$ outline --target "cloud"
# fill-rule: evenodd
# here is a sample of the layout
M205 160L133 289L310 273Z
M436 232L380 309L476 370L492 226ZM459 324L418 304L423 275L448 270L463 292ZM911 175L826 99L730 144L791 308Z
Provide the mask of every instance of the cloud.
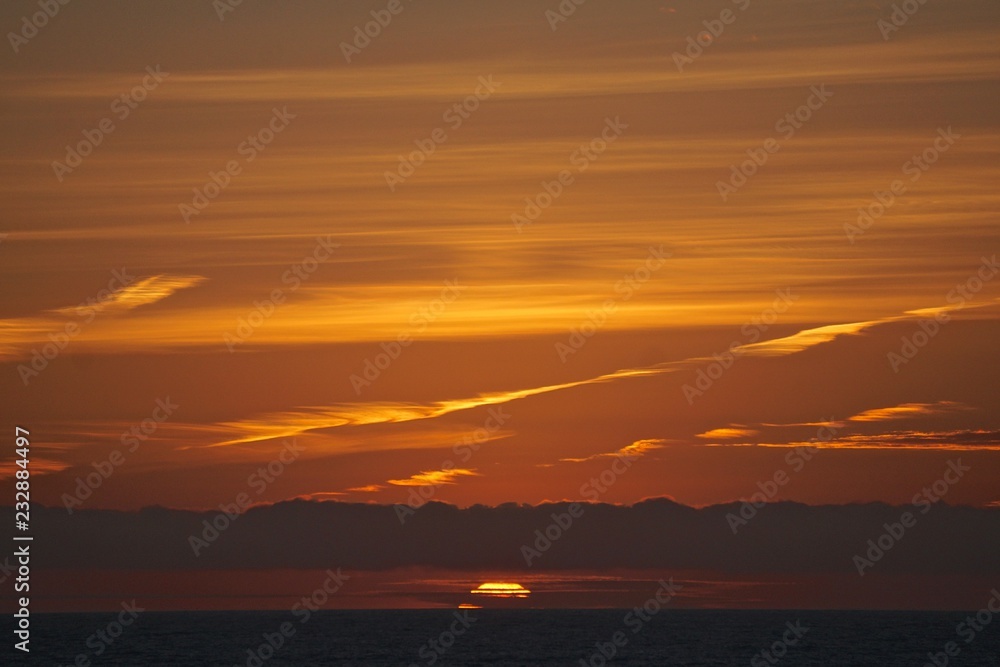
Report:
M849 418L849 421L862 422L877 422L931 416L963 411L968 411L973 409L961 403L952 401L941 401L933 403L906 403L893 407L867 410Z
M218 513L151 508L130 512L81 509L69 516L62 507L33 507L36 541L48 545L38 555L38 567L77 570L92 568L111 570L265 568L322 569L335 566L363 571L415 566L481 570L495 568L516 571L557 571L618 568L698 569L735 573L855 573L852 557L867 550L867 541L883 533L885 524L898 522L901 513L915 508L881 504L813 506L785 502L766 505L751 522L732 535L726 516L739 511L739 502L696 509L663 499L651 499L629 506L582 503L583 513L529 569L520 548L570 507L568 503L458 507L431 501L401 525L393 505L295 500L250 508L196 558L188 538L200 534ZM953 507L939 502L926 515L918 514L918 531L907 535L877 567L880 573L977 574L1000 575L1000 509ZM13 508L0 510L0 520L13 522Z
M878 320L830 325L804 330L790 336L742 345L734 349L733 352L751 356L783 356L799 352L814 346L832 341L838 337L848 335L855 335L866 329L879 324L898 319L894 317Z
M40 475L58 473L71 467L70 464L60 461L37 457L33 457L30 461L30 471L32 475ZM14 478L17 471L22 469L16 463L14 459L0 463L0 479Z
M582 458L563 458L558 460L561 462L569 462L578 463L603 458L607 458L624 457L630 459L639 458L650 451L663 448L665 441L657 439L645 439L637 441L618 450L611 452L597 454Z
M316 492L312 493L301 494L295 497L298 499L319 501L324 500L333 500L346 495L346 493L340 492Z
M758 425L762 427L779 428L814 427L823 427L839 429L844 427L845 422L836 420L832 418L823 421L811 422L779 423L762 423Z
M204 281L206 277L195 275L156 275L139 280L111 293L108 298L97 301L87 306L98 312L119 312L131 310L138 307L151 304L166 298L180 290L195 286ZM56 309L51 312L69 316L78 314L77 306Z
M874 434L852 434L831 438L819 438L807 441L771 442L760 442L753 445L746 443L731 443L708 445L720 447L727 446L752 446L770 448L786 448L813 447L819 449L872 449L905 450L980 451L1000 450L1000 431L982 430L960 430L933 432L925 432L909 430Z
M386 402L344 403L326 407L306 407L286 412L272 413L249 419L220 424L244 434L238 437L213 444L208 447L222 447L300 435L309 431L342 427L429 419L482 406L496 405L534 396L577 387L670 373L714 361L712 357L699 356L638 368L622 369L581 380L516 390L488 393L466 398L420 403ZM904 315L870 321L832 325L803 330L793 335L736 347L733 351L746 356L766 357L787 356L833 340L840 336L856 334L871 326L916 317Z
M338 404L327 408L309 407L287 412L267 414L258 418L225 423L220 425L245 433L239 437L208 446L220 447L294 436L314 430L385 423L406 422L434 418L463 410L506 403L515 400L587 384L600 383L622 378L656 374L661 371L654 369L627 369L585 380L518 390L480 394L474 397L422 403L380 402Z
M405 479L387 480L388 483L397 486L424 486L433 485L454 484L457 477L464 476L480 476L480 474L474 470L470 469L452 468L452 469L422 472Z
M729 427L712 429L706 432L697 435L696 437L708 439L726 439L747 438L758 434L759 431L752 429L733 425Z
M800 440L743 442L716 442L702 446L727 447L782 447L793 448L807 446L823 449L938 449L948 451L971 451L1000 449L1000 431L970 429L941 431L895 430L872 434L841 432L850 423L880 423L970 411L974 409L962 403L953 401L939 401L934 403L906 403L888 408L869 409L842 421L831 419L822 421L785 424L764 423L757 425L766 429L818 427L815 438L805 441ZM720 428L697 435L698 438L712 438L719 440L742 437L744 429ZM746 433L757 434L757 430L745 429Z
M141 279L113 291L105 290L77 305L54 308L37 315L0 320L0 360L9 360L30 356L30 346L46 340L46 334L64 334L71 323L77 327L77 335L86 336L80 333L97 314L120 315L140 307L152 304L165 299L180 290L195 286L204 281L205 277L197 275L168 275L162 274Z
M857 434L847 435L826 441L816 441L779 444L759 444L763 447L787 447L810 446L822 449L931 449L949 451L961 451L1000 450L1000 431L980 430L963 430L932 432L923 432L910 430L876 434Z
M358 487L354 487L346 489L347 492L354 493L374 493L382 490L387 487L377 484L370 484Z

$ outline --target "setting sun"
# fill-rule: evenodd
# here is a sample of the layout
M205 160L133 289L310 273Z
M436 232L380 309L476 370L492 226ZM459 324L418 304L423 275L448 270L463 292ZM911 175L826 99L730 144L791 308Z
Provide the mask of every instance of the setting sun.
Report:
M521 584L515 583L494 583L490 582L481 584L478 588L469 591L473 594L477 594L495 598L526 598L530 595L531 591L525 588Z

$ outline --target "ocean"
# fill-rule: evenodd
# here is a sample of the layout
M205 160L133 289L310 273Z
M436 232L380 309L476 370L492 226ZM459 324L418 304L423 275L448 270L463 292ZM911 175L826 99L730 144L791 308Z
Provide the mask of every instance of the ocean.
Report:
M166 666L288 667L371 665L556 665L601 667L606 664L692 667L737 665L828 666L1000 666L1000 624L962 625L969 614L958 612L886 612L682 610L665 609L652 615L636 610L525 610L465 609L461 610L408 610L318 611L307 618L286 612L254 612L140 613L129 626L118 625L116 614L44 614L33 616L30 657L20 654L8 664Z

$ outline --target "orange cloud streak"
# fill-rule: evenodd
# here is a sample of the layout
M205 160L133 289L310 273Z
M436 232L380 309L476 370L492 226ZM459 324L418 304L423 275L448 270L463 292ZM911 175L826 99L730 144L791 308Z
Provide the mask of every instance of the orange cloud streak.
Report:
M446 470L428 471L421 472L405 479L387 480L388 483L397 486L424 486L435 485L454 484L457 477L464 476L481 476L476 470L468 469L454 468Z
M342 427L383 423L405 422L433 418L459 411L484 406L500 404L537 395L588 385L603 383L629 378L652 376L673 372L714 360L710 357L693 357L682 360L662 363L642 368L623 369L582 380L525 389L483 394L469 398L445 400L428 403L400 403L380 402L339 404L331 407L311 407L287 412L267 414L258 418L222 423L224 427L235 429L245 435L208 446L225 447L299 435L309 431ZM919 317L910 313L871 321L830 325L804 330L788 336L741 346L733 349L746 356L771 357L793 354L817 345L829 342L840 336L857 334L864 329L886 323Z

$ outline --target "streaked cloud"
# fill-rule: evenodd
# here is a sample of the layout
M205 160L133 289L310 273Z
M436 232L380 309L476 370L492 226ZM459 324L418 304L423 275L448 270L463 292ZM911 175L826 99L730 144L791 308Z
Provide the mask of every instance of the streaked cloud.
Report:
M463 410L498 404L587 384L607 382L617 379L657 374L662 371L652 369L627 369L585 380L519 390L481 394L475 397L424 403L392 403L380 402L343 404L329 408L307 408L292 412L269 414L259 419L225 423L227 427L247 434L242 437L210 445L218 447L249 443L296 435L314 430L384 423L397 423L434 418Z
M355 493L373 493L378 492L382 490L387 487L377 484L369 484L362 486L358 487L354 487L346 489L346 492Z
M92 303L88 302L87 307L99 312L109 312L113 313L131 310L138 307L151 304L166 298L180 290L195 286L207 279L203 276L195 275L156 275L139 280L111 293L107 299L97 301ZM68 307L54 310L53 312L65 315L78 315L78 307Z
M30 460L30 470L33 475L43 475L57 473L67 469L71 466L62 461L39 457L32 457ZM0 479L14 478L17 471L23 469L16 464L15 460L11 459L0 463Z
M715 360L711 357L698 356L676 361L670 361L639 368L623 369L582 380L516 390L483 394L469 398L438 401L430 403L377 402L340 404L326 408L320 407L303 408L298 410L264 415L258 418L224 423L223 426L245 434L240 437L217 443L210 446L222 447L293 436L315 430L383 423L394 423L428 419L478 407L498 404L577 387L674 372ZM841 336L854 335L870 327L914 317L903 315L871 321L830 325L804 330L791 335L737 347L742 355L761 357L776 357L794 354L818 345L830 342Z
M296 499L315 501L335 500L346 495L344 492L326 491L324 492L318 492L302 494L295 496Z
M389 479L386 483L396 486L420 486L454 484L456 479L463 476L480 476L480 474L473 469L452 468L452 469L421 472L404 479Z
M753 356L782 356L795 353L817 345L829 342L840 336L855 335L868 328L892 320L888 319L830 325L804 330L790 336L743 345L737 348L741 353Z
M959 402L949 401L939 401L934 403L907 403L892 407L867 410L849 418L849 421L860 422L877 422L926 417L971 410L973 409Z
M934 432L908 431L899 431L875 434L856 434L846 435L826 441L814 440L806 442L772 443L758 443L758 447L796 447L809 446L821 449L870 449L903 450L983 451L1000 451L1000 432L989 430L955 430Z
M747 438L758 434L760 431L741 426L732 425L730 427L716 428L697 435L696 437L708 439L728 439Z
M560 51L526 63L524 57L468 58L448 63L398 61L388 65L370 64L362 77L349 68L308 67L217 69L213 71L174 70L158 95L175 103L262 102L281 100L291 103L360 101L439 100L466 94L482 73L502 72L503 94L510 99L527 100L677 91L746 90L806 86L822 81L828 84L909 82L929 83L958 80L973 81L994 78L996 69L984 54L997 50L989 30L968 30L961 40L935 35L919 40L886 44L880 40L822 45L788 46L739 44L737 48L713 53L714 68L692 67L680 77L672 67L665 70L662 56L650 56L648 41L633 45L626 53L602 58L603 69L595 71L581 66L581 58ZM61 72L44 74L6 73L1 80L14 98L33 100L64 100L107 99L135 85L134 73L78 73L71 79ZM660 49L683 47L683 36L670 45L659 35Z
M139 279L118 289L104 290L80 304L52 309L34 316L0 319L0 359L17 359L30 355L30 347L41 342L48 342L45 336L49 334L61 334L69 338L65 333L69 325L75 326L78 332L73 336L84 340L88 338L90 324L97 315L119 316L132 310L159 302L181 290L196 286L207 278L197 275L157 275Z
M785 428L808 427L818 427L843 428L845 423L845 422L832 419L827 420L811 422L781 423L762 423L758 425L762 427Z
M562 458L558 461L563 462L579 463L604 458L615 458L619 457L632 458L640 457L651 451L663 448L666 441L657 439L644 439L632 443L620 449L610 452L597 454L581 458Z

